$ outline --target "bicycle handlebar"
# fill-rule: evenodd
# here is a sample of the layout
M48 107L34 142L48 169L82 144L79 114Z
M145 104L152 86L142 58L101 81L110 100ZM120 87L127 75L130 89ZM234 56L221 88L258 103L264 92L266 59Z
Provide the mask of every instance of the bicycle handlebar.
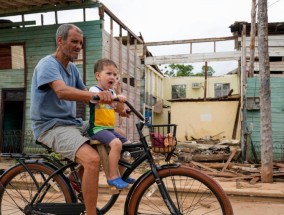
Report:
M145 120L142 114L135 109L128 101L123 102L128 106L133 113L142 121L143 121ZM91 101L99 101L100 99L98 95L95 95L92 99ZM119 100L118 98L114 98L114 101L119 101Z

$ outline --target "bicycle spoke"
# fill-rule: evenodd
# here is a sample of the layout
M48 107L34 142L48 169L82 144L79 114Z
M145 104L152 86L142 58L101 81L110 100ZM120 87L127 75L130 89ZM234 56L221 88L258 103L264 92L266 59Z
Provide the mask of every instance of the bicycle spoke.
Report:
M26 208L35 197L38 191L38 187L41 186L48 177L48 175L52 173L53 170L39 164L27 164L31 172L36 180L36 183L30 175L23 166L17 166L9 172L7 172L5 176L1 178L1 182L2 186L0 190L0 215L5 215L10 214L17 215L21 215L25 213ZM64 182L57 179L55 180L51 180L47 185L37 197L35 203L45 203L49 202L56 203L64 203L70 197L68 191L63 189ZM40 214L37 212L33 211L33 214Z
M170 168L159 171L159 175L164 184L170 198L166 203L159 190L157 187L154 177L151 175L139 184L132 195L129 205L129 211L135 211L130 213L131 214L171 214L167 206L170 203L174 204L180 214L186 215L184 214L198 215L203 214L222 215L225 210L229 211L229 214L232 213L230 203L220 187L211 179L205 175L195 170L183 167L178 168Z

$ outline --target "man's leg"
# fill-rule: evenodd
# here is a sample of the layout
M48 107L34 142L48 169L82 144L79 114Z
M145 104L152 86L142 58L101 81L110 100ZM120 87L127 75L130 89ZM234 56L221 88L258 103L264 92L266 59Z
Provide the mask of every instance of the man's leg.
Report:
M84 170L82 180L82 189L87 215L97 215L96 210L98 191L99 170L100 164L100 159L98 154L97 151L87 144L83 144L78 150L76 154L76 159L75 161L83 166Z

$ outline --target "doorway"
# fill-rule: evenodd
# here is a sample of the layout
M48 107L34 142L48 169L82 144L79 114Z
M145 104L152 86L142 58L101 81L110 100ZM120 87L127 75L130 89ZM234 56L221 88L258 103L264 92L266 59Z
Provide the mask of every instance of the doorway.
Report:
M23 149L24 135L24 109L25 105L24 103L25 93L24 89L2 89L2 121L0 122L1 126L1 153L21 153Z

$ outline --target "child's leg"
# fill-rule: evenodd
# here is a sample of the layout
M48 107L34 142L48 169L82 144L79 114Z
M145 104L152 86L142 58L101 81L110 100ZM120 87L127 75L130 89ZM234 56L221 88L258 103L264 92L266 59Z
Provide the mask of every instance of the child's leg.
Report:
M119 177L118 172L118 163L120 158L121 148L122 150L122 145L121 141L117 138L115 139L113 139L109 144L110 148L109 157L109 180L112 180L118 177Z

